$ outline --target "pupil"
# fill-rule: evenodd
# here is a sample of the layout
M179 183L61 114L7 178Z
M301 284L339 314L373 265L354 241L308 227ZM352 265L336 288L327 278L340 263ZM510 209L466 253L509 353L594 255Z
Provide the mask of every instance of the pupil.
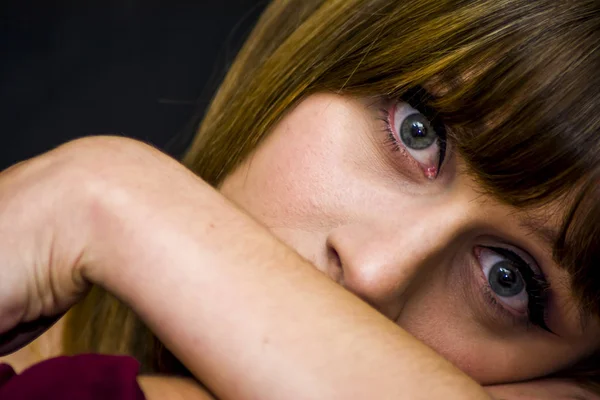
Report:
M504 287L509 288L516 283L517 278L515 273L512 271L502 267L500 269L499 267L498 278L498 283Z
M427 129L422 122L414 121L411 127L411 133L414 138L422 138L427 136Z
M489 274L488 280L493 291L500 296L505 297L512 297L521 293L525 288L525 284L523 279L520 274L513 265L507 262L499 262L492 267Z

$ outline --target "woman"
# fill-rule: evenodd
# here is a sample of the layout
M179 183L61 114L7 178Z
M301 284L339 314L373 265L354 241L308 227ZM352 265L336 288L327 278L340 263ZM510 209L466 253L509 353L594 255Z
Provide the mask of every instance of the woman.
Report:
M597 53L598 8L589 2L561 4L551 1L484 1L340 2L304 1L271 4L232 68L184 161L190 168L265 225L319 269L437 351L477 381L486 384L537 378L558 372L572 374L574 365L585 366L583 374L594 374L598 330L593 316L597 311L598 278L593 268L595 257L595 207L591 185L597 166ZM66 328L66 347L71 351L129 351L165 373L173 368L140 331L130 337L110 334L94 338L107 323L137 331L139 324L103 294L96 292L74 313ZM77 344L73 332L90 332Z

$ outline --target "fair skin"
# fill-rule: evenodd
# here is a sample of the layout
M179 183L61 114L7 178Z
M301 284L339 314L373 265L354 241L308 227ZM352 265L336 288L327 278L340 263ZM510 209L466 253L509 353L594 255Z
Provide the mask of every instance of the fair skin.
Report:
M453 158L457 165L443 167L441 172L452 171L454 175L439 175L435 181L423 179L419 169L396 153L393 164L381 142L381 129L366 102L319 94L306 100L279 124L258 151L237 171L227 179L221 189L224 194L268 227L272 233L314 264L319 269L443 355L481 383L516 380L551 372L594 349L593 331L580 334L573 329L576 325L575 316L568 314L565 290L557 302L565 306L551 309L548 326L561 337L536 329L516 329L497 316L491 322L476 285L481 281L466 277L472 284L464 293L451 289L458 286L452 275L462 264L448 263L444 260L464 257L463 251L483 237L501 236L512 245L527 246L527 251L543 254L544 249L521 227L514 211L481 196L471 181L461 174L458 157ZM556 266L543 272L551 282L564 282L564 276ZM531 363L524 364L524 358L516 358L524 351L530 351L527 358ZM401 157L402 169L396 168Z
M582 330L578 312L568 286L568 275L551 260L551 249L523 224L523 219L543 218L544 209L532 210L527 214L503 205L489 196L482 194L482 189L465 174L460 155L448 156L436 180L428 179L414 161L437 151L436 147L411 153L391 151L383 142L387 139L379 117L379 105L368 99L350 99L335 95L319 94L306 99L285 118L246 163L225 180L220 191L264 224L279 238L316 266L322 272L441 354L479 382L486 384L532 379L560 370L598 348L600 330L595 323ZM480 246L502 247L529 254L546 277L553 294L546 311L547 324L554 334L500 313L482 296L482 288L489 287L483 269L501 258L490 252L479 259L472 252ZM499 304L514 315L527 309L514 306L515 299L496 297ZM559 221L550 220L545 227L557 230ZM402 117L404 111L400 108L397 116Z
M214 400L214 397L209 394L205 389L199 386L196 382L191 379L186 379L163 376L138 376L138 382L147 400L199 400Z

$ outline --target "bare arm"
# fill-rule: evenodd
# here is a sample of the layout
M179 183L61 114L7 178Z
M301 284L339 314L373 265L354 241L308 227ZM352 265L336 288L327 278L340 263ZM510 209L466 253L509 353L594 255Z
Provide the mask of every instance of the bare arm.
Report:
M94 234L94 247L81 259L84 277L105 287L130 304L175 355L221 399L258 399L309 398L471 399L488 398L481 387L434 352L354 296L325 277L294 252L279 242L263 227L231 204L213 189L164 155L132 143L130 148L121 143L111 153L110 162L97 169L99 201L94 208L97 230ZM108 183L103 187L102 175Z
M209 393L196 382L190 379L161 376L139 376L138 382L147 400L216 400Z
M323 276L294 252L279 242L264 228L225 200L222 196L171 159L141 144L123 139L100 138L78 142L60 150L67 152L83 177L90 177L85 185L88 195L83 220L94 229L69 236L69 249L86 242L80 251L63 257L78 267L61 277L70 276L72 287L58 285L58 290L68 294L50 308L60 312L82 289L80 274L93 282L101 284L130 304L179 358L221 399L340 398L426 398L489 399L480 386L428 348L357 298Z

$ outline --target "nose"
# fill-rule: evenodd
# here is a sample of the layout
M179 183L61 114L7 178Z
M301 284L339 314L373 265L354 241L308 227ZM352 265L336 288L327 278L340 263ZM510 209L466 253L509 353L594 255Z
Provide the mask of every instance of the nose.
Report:
M396 217L381 215L336 227L329 235L327 239L328 252L333 255L330 267L338 271L331 276L337 276L338 283L358 296L392 320L398 319L407 300L419 288L426 288L428 280L435 276L436 269L445 267L460 248L461 239L473 220L473 214L464 203L429 206L427 212L402 213Z

